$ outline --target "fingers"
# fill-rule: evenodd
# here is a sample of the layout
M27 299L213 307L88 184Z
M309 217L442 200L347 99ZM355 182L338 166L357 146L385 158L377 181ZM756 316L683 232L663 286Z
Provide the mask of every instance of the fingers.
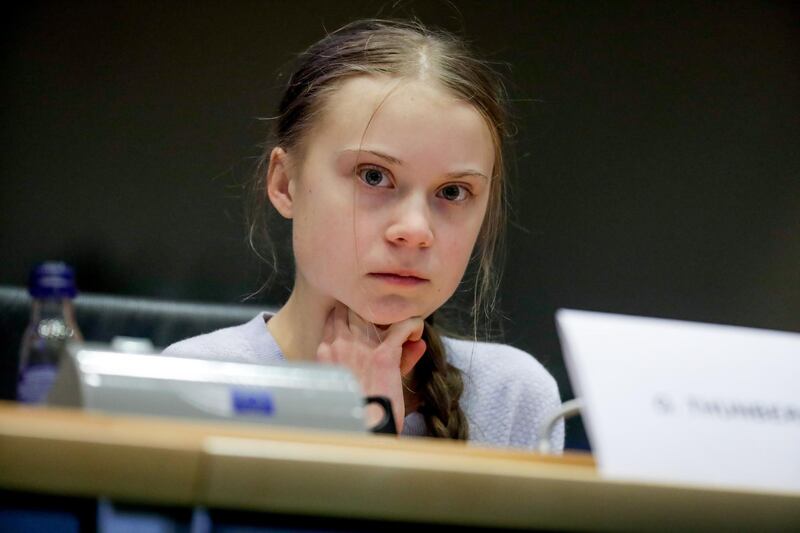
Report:
M334 322L334 335L337 337L347 337L350 332L348 316L349 310L344 304L337 302L333 308Z
M321 343L317 349L316 356L316 360L321 363L331 364L335 363L332 351L329 344Z
M425 341L421 339L424 328L424 323L420 317L414 317L390 326L383 344L390 346L401 345L401 355L399 363L400 371L402 376L409 375L419 360L424 354L427 348Z
M381 343L383 339L383 333L377 325L365 320L349 307L348 310L348 324L351 331L368 340L377 345Z
M424 340L420 339L415 341L408 341L403 344L400 366L401 375L404 377L408 376L428 348Z
M413 317L406 320L391 325L387 331L383 344L387 344L395 346L401 346L407 341L417 341L421 339L424 328L424 321L419 317Z
M409 376L426 350L426 343L422 338L424 324L421 318L413 317L383 328L365 320L343 303L337 301L327 315L323 329L323 338L317 349L318 362L340 365L350 370L359 383L365 395L380 395L390 398L398 428L402 427L405 411L405 395L402 383L404 378Z
M334 332L337 337L351 338L352 333L363 339L367 339L376 345L380 343L381 339L378 331L375 325L363 319L354 311L343 303L337 302L334 307L335 325Z
M335 307L329 311L324 324L323 331L322 342L330 344L334 340L335 336L335 330L334 326L335 318L334 314L335 312Z
M354 311L341 302L337 302L329 314L324 325L323 340L318 350L317 359L322 362L342 362L341 357L358 359L353 364L363 365L365 369L372 370L372 364L385 365L398 365L402 376L408 376L428 348L422 337L425 322L419 317L413 317L381 329L377 326L363 319ZM342 351L342 345L334 346L343 340L351 342L358 338L366 340L375 348L382 348L373 354L378 358L371 357L364 359L355 356L349 348Z
M334 339L334 309L331 309L326 318L323 329L323 337L317 349L316 356L317 361L323 363L335 363L331 348L331 344Z

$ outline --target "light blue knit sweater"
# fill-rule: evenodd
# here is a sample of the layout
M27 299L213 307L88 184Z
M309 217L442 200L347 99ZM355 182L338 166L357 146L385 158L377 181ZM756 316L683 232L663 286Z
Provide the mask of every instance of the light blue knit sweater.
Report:
M540 363L527 353L507 345L451 339L444 337L443 341L449 362L461 370L464 383L461 405L469 424L469 442L481 445L534 449L537 445L536 433L542 420L561 404L556 382ZM286 361L279 347L266 325L270 314L262 313L243 325L226 328L178 342L165 349L164 353L170 355L193 356L256 363ZM426 435L426 428L422 414L416 412L406 415L402 435ZM551 437L552 452L563 451L564 428L562 423L555 428Z

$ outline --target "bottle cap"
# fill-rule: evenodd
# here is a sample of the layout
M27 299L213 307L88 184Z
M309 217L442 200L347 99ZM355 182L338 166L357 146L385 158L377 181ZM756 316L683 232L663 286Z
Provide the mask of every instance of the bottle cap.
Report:
M34 298L74 298L77 294L75 279L74 269L63 262L48 261L36 265L30 272L28 287L30 295Z

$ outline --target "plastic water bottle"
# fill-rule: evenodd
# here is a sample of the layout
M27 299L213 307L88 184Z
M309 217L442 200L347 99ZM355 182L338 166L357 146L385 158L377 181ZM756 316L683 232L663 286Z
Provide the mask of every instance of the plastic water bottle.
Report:
M60 359L69 340L81 341L82 337L75 320L73 300L77 294L74 271L70 266L62 262L46 262L38 265L31 271L29 279L29 292L32 298L32 303L30 320L23 337L20 352L20 361L17 390L17 400L26 403L44 403L48 393L55 380Z

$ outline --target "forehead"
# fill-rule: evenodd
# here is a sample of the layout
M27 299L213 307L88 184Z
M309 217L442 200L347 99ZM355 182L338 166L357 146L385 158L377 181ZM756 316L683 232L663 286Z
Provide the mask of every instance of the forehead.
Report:
M491 175L495 149L491 132L486 121L474 106L454 96L430 81L409 80L379 76L358 76L345 81L327 98L318 121L311 133L312 150L317 147L332 150L361 147L388 152L399 159L436 164L442 166L464 165L480 169L487 175Z

